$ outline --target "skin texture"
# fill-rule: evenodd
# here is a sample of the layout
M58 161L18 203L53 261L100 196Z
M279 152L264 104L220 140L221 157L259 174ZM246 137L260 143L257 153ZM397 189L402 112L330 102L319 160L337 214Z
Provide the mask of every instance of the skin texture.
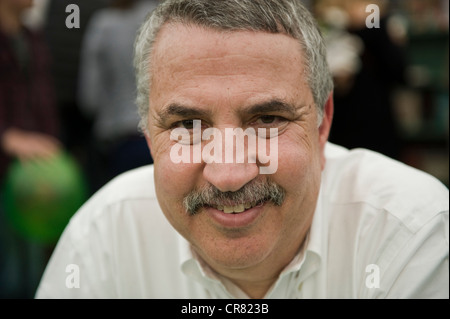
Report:
M153 72L151 83L149 125L147 140L154 160L156 189L159 202L165 215L174 228L190 242L198 255L216 272L232 281L251 297L261 299L276 280L280 272L292 259L299 250L311 225L320 185L320 177L325 161L323 152L330 128L333 110L332 99L327 100L325 115L320 128L311 91L305 80L302 51L297 41L287 35L248 31L226 32L179 24L165 24L157 38L152 58ZM170 158L170 149L177 142L170 140L170 132L177 127L189 128L189 120L201 119L203 128L213 127L222 131L226 128L278 128L278 169L273 175L260 175L258 169L259 163L173 163ZM196 215L188 215L183 207L183 198L191 191L210 184L222 191L237 191L250 182L269 178L287 192L282 206L276 206L268 202L261 206L252 209L252 218L243 222L238 216L234 227L220 221L220 211L210 207L203 207ZM257 107L270 104L274 101L284 106L277 108ZM173 112L173 105L177 105L178 112ZM228 222L233 217L226 215Z

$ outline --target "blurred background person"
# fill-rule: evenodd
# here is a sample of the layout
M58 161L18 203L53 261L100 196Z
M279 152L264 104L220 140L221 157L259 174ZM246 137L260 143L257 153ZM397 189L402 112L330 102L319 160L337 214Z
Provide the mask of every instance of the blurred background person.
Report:
M34 4L32 0L0 0L0 174L2 185L9 166L14 159L25 161L50 159L61 151L62 147L59 138L59 120L55 102L54 88L49 73L49 54L41 36L37 33L23 26L21 18L23 13ZM18 236L9 226L5 219L3 208L0 215L0 296L23 298L32 296L48 257L47 248L25 240Z
M328 44L328 59L333 73L335 84L334 98L335 108L334 120L330 135L330 141L348 148L362 147L377 151L394 158L399 159L400 142L392 102L392 93L397 86L405 83L405 73L407 62L404 48L399 40L392 37L388 27L387 1L375 1L380 11L380 20L378 28L369 28L365 23L370 13L365 8L374 1L358 0L323 0L317 2L317 13L325 27L325 32Z
M148 148L142 135L138 130L139 118L135 104L135 81L133 65L133 46L136 33L147 14L156 7L158 1L113 0L107 8L98 11L91 19L85 34L82 49L79 84L79 94L81 109L94 120L93 133L94 140L91 153L94 157L94 165L90 173L94 180L93 185L94 191L115 176L127 170L148 164L152 162Z
M61 122L61 139L65 146L76 158L86 171L89 159L89 151L88 147L91 136L92 121L81 111L77 97L81 47L82 41L88 24L93 14L107 5L110 0L35 0L36 4L43 1L47 2L44 9L44 17L42 25L42 30L46 38L52 59L51 70L52 76L54 80L56 91L56 100ZM79 8L80 13L79 22L79 28L66 28L66 19L69 13L66 12L66 7L71 4L76 4Z

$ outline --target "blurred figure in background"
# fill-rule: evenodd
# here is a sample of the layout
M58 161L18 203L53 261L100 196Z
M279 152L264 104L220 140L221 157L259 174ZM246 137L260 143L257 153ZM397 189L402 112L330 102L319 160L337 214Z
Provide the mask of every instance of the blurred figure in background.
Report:
M101 10L92 17L83 41L80 72L79 91L80 104L83 110L92 117L94 121L93 134L95 139L92 152L96 157L91 175L94 176L93 186L95 190L115 176L123 172L152 162L149 151L144 138L138 131L139 117L134 103L135 97L135 83L134 70L132 65L133 57L133 45L136 33L145 16L156 7L158 1L114 0L109 7Z
M377 1L381 15L379 28L370 28L366 26L366 20L370 13L366 11L366 7L374 1L362 0L323 0L318 2L316 9L318 15L325 26L325 31L328 48L328 60L333 73L335 84L334 98L335 110L334 120L330 135L330 141L350 148L364 147L398 159L400 145L391 94L396 85L403 84L406 66L406 58L401 45L402 39L393 37L388 26L387 1Z
M45 12L45 22L43 28L52 58L51 72L55 83L56 93L56 98L61 120L61 129L62 141L66 147L86 169L88 160L88 145L90 140L92 123L81 110L76 95L78 84L81 45L83 37L90 19L95 12L107 5L108 0L48 0ZM67 28L65 24L68 13L66 13L66 7L74 2L80 9L79 28Z
M9 165L14 158L23 161L42 159L49 159L59 153L62 147L58 138L59 128L59 120L55 104L54 92L49 73L49 57L46 48L40 35L24 27L21 21L22 14L33 4L33 0L0 0L0 180L2 184ZM44 247L39 247L18 237L6 224L3 208L0 215L0 297L31 297L35 289L44 266L47 261Z

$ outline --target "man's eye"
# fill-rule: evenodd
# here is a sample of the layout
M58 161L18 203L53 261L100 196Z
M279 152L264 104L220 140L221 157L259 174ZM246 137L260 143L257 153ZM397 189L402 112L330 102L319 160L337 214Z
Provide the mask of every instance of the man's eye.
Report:
M199 121L196 121L192 119L188 119L190 120L182 120L177 122L173 124L173 128L183 128L189 130L191 130L197 127L197 126L200 127Z
M265 124L271 124L276 120L276 116L268 115L264 115L259 118L262 123Z
M276 115L262 115L258 117L254 123L254 125L259 126L266 126L264 127L270 126L272 127L273 126L277 127L287 122L288 121L284 118Z
M171 140L176 141L181 144L189 145L196 144L201 142L201 130L200 134L196 134L196 129L203 130L203 125L201 120L191 119L185 119L187 120L182 120L172 123L170 131L171 136Z
M194 127L194 120L182 120L184 121L180 121L180 126L186 129L193 129Z

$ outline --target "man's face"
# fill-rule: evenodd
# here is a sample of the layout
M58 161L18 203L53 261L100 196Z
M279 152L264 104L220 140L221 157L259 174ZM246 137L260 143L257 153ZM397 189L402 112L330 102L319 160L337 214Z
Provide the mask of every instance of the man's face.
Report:
M257 270L263 267L279 268L287 264L298 250L311 223L320 186L320 177L324 162L323 151L329 128L329 117L319 129L317 114L311 91L305 80L302 51L297 41L285 35L259 32L223 32L192 26L184 26L180 24L167 24L161 30L157 38L152 59L153 75L151 82L148 143L154 160L156 191L161 208L172 226L190 242L197 253L219 273L231 275L237 270ZM202 129L214 127L224 134L225 129L244 128L277 128L278 164L276 172L270 175L261 175L258 168L261 164L258 160L254 163L174 163L171 157L171 150L177 142L169 138L176 127L189 128L193 120L201 120ZM269 201L235 214L227 214L219 209L223 202L212 202L202 207L194 214L188 214L183 205L184 198L192 192L211 186L222 192L235 192L248 185L271 181L285 190L284 201L279 206ZM254 205L247 194L248 206ZM203 145L212 141L203 141Z

